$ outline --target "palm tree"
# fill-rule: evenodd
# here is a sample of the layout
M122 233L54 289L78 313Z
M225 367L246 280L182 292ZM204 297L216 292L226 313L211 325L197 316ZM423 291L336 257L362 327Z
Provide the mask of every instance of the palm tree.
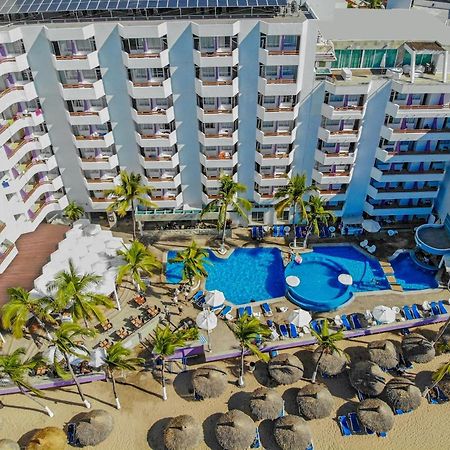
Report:
M432 376L433 384L429 388L427 387L424 391L422 395L424 397L426 397L431 390L433 390L444 377L450 375L450 361L449 361L445 363L442 366L434 372Z
M306 205L306 219L308 223L307 230L303 245L306 249L308 239L311 233L318 235L320 234L319 226L322 224L326 226L334 222L335 218L332 212L325 209L325 203L319 195L315 195L310 197L310 198Z
M73 223L74 222L78 220L84 216L85 212L84 208L73 201L70 201L66 207L63 212L65 217Z
M104 359L104 366L108 375L112 382L112 386L117 409L120 409L121 407L116 388L116 383L114 375L114 371L118 369L132 371L136 370L136 367L146 361L142 358L138 358L128 357L131 355L131 351L123 346L121 342L115 342L110 348L106 350L106 355Z
M69 311L75 320L83 319L86 327L88 326L87 321L94 317L100 322L105 322L105 317L100 307L104 307L109 309L114 307L113 301L108 297L104 295L96 293L90 290L101 283L101 277L92 273L80 274L77 271L71 259L69 259L69 269L58 273L53 281L49 282L48 287L49 291L55 291L55 299L59 309Z
M222 239L220 249L224 253L226 228L228 216L228 212L235 212L244 219L247 220L247 216L246 212L251 209L251 202L238 196L239 193L244 193L247 189L245 185L235 182L230 175L221 175L220 180L220 186L217 198L214 199L204 207L201 213L201 217L210 212L218 211L218 215L217 226L218 230L222 230Z
M117 254L125 260L125 264L119 267L117 277L117 283L121 284L125 276L129 276L136 290L138 286L141 290L145 290L145 284L140 275L144 273L151 276L155 271L161 268L161 262L157 260L156 256L143 244L135 239L128 248L126 246L124 250L118 250Z
M169 260L170 263L182 263L183 267L182 276L183 280L187 280L192 287L195 278L199 279L206 278L208 274L205 268L205 264L211 264L207 259L209 255L207 250L199 247L195 241L192 241L190 245L185 249L178 252L175 257Z
M87 408L91 407L90 402L85 398L78 380L71 366L69 356L75 356L82 359L87 359L88 352L84 346L78 342L80 338L89 337L95 337L96 331L92 329L84 328L75 323L66 323L61 324L59 328L55 332L55 336L51 339L49 347L54 346L53 364L57 375L63 379L72 379L76 385L79 394L82 401ZM63 366L60 356L64 359L66 368Z
M166 360L169 356L173 355L176 349L179 348L184 347L188 341L197 339L199 333L196 327L185 329L180 329L173 332L168 324L165 328L158 326L155 330L153 338L152 336L153 353L161 358L161 379L163 390L163 394L162 396L163 400L167 400L167 395L165 379L165 368Z
M48 333L48 331L44 322L54 324L56 323L49 311L49 299L42 297L32 297L29 292L21 287L14 287L6 289L10 300L1 308L2 323L3 328L12 330L13 336L17 338L23 337L23 330L30 316L35 319L40 326Z
M322 358L324 354L331 354L336 353L341 354L342 352L336 345L337 342L342 340L345 338L342 328L336 332L331 332L330 334L328 320L324 319L321 327L320 334L311 328L310 330L312 334L317 340L318 349L320 349L320 354L315 366L311 381L313 383L315 383L317 376L319 365Z
M112 190L106 192L106 195L110 195L114 196L114 200L107 210L116 212L120 218L126 216L128 210L131 210L131 213L133 225L133 239L136 239L136 229L135 208L139 205L150 207L155 207L157 206L146 197L151 197L152 187L142 184L142 178L141 174L129 173L126 171L121 171L120 176L121 183Z
M29 394L31 392L38 396L41 396L41 391L33 387L26 379L30 370L34 370L38 366L43 364L42 358L38 355L28 359L23 358L26 352L24 348L19 348L9 355L0 355L0 376L9 378L19 389L20 393L39 405L51 418L54 414L50 409L50 408Z
M313 193L316 189L311 185L307 185L306 173L301 175L297 174L291 178L286 186L279 188L275 194L275 199L280 199L275 206L275 211L280 219L287 208L293 208L294 247L297 247L297 241L295 229L297 212L299 212L302 219L306 219L306 208L304 200L304 197Z
M240 373L238 381L239 386L244 386L244 359L246 350L249 350L260 359L267 362L270 357L266 354L262 353L255 342L271 335L271 331L268 326L261 323L258 318L245 314L239 318L232 327L232 330L236 338L239 342L241 350L240 363Z

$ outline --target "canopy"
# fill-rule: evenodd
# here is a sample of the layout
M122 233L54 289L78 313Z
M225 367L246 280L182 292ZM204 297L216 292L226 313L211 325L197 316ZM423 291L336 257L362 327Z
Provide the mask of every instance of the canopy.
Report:
M329 390L325 385L317 384L308 384L298 391L297 402L300 414L304 416L308 420L325 418L331 414L334 408L334 400Z
M196 323L199 328L205 330L210 331L217 327L217 316L212 311L208 310L202 310L198 315L196 319Z
M279 417L283 410L284 403L280 393L273 389L262 387L258 387L251 395L249 406L252 414L256 420L260 420L269 419L273 420Z
M391 308L383 305L379 305L374 308L372 312L373 317L377 322L386 324L395 322L396 318L396 314L394 310Z
M103 348L99 347L95 349L90 353L89 367L90 366L94 368L98 368L102 366L104 364L106 356L106 350Z
M311 314L307 311L300 309L296 309L291 312L291 313L288 318L288 321L297 327L302 327L308 325L312 319L312 318Z
M271 378L279 384L292 384L298 381L302 378L304 370L303 365L299 358L297 356L286 353L282 353L271 359L268 364L268 371Z
M222 370L214 366L204 366L206 367L201 367L193 371L191 380L194 391L201 399L210 398L216 398L223 394L227 386L227 374Z
M208 291L205 296L205 301L207 305L213 308L223 305L225 298L223 292L216 290L211 290L213 291Z
M379 231L381 229L381 225L376 221L371 219L367 219L362 222L362 227L367 231L370 233L374 233Z
M343 273L338 276L338 281L342 284L348 286L352 285L353 283L353 279L351 275L349 274Z
M300 283L300 279L296 276L291 275L287 277L286 280L287 285L291 287L297 287Z
M185 450L197 448L200 444L203 433L202 427L200 425L192 416L186 415L181 415L171 419L164 431L164 445L167 450Z
M215 431L216 437L219 444L223 449L228 450L246 449L250 447L255 438L255 424L249 416L240 410L235 409L223 414L221 414L216 424Z

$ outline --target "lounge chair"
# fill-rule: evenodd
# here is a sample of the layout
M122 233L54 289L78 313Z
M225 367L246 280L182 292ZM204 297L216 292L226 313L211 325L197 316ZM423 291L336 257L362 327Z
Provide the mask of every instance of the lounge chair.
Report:
M367 248L367 247L369 243L367 239L362 241L358 244L363 248Z
M361 324L357 315L358 314L352 314L351 316L351 320L353 324L355 329L359 329L363 328Z
M202 308L206 302L206 299L203 297L201 298L196 302L194 303L200 308Z
M249 306L245 307L245 313L250 317L254 315L253 313L253 309L252 306Z
M384 438L388 437L387 436L387 432L380 432L376 434L379 435L377 436Z
M440 315L441 313L439 308L436 302L434 302L434 301L430 303L431 309L433 315Z
M438 386L435 387L438 397L438 401L441 403L448 402L449 400L449 399L444 393Z
M67 429L68 443L73 446L78 446L79 441L78 440L76 437L76 423L71 422L71 423L68 424Z
M375 253L376 249L377 249L376 245L373 244L373 245L366 247L366 250L371 254Z
M388 236L392 237L393 236L399 233L397 232L399 231L390 229L387 232Z
M444 304L443 300L441 300L437 302L438 304L439 309L442 315L443 314L448 314L448 312Z
M279 354L277 350L271 350L269 353L269 355L271 359L275 357Z
M267 317L269 317L273 315L273 313L271 309L269 304L268 303L264 303L260 305L263 312L263 314Z
M255 438L253 442L250 447L251 448L261 448L261 443L259 431L258 427L256 427L256 433Z
M299 337L297 329L295 325L291 323L289 323L289 329L290 337L293 338L297 338Z
M362 391L357 390L357 396L360 402L364 401L366 399L366 395L361 392Z
M348 422L347 416L340 416L338 417L338 421L341 431L341 432L344 437L353 435L352 434L352 432Z
M279 325L279 330L282 337L285 338L289 338L289 334L286 325L282 324Z
M278 237L284 237L285 235L285 227L282 225L279 226Z
M418 309L418 305L417 304L413 304L411 308L413 315L415 319L420 319L423 317Z
M370 429L366 427L365 426L365 430L368 435L370 435L375 434L373 433L375 432Z
M256 239L257 237L257 227L255 226L253 226L251 230L251 237L252 239Z
M352 327L348 318L344 313L341 317L342 323L346 329L347 330L352 330Z
M271 329L275 329L275 326L273 321L271 320L267 320L266 322L268 327Z
M275 237L279 237L279 229L278 225L273 225L272 230L272 236Z
M230 306L226 306L219 312L218 316L223 319L225 319L227 314L231 313L232 309L232 307Z
M312 320L309 325L312 330L319 334L321 333L321 327L318 321L314 320Z
M351 429L352 429L354 433L362 433L362 428L356 413L354 412L348 414L348 419L350 423Z
M237 313L238 311L238 318L242 317L245 313L245 308L243 307L239 307Z
M404 305L402 308L403 313L407 321L408 320L414 320L414 318L411 311L409 306L408 305Z
M204 297L204 293L201 289L200 291L197 291L192 298L192 301L195 303L199 301L200 299Z
M257 238L258 240L262 240L264 237L264 230L262 226L258 226L257 229Z

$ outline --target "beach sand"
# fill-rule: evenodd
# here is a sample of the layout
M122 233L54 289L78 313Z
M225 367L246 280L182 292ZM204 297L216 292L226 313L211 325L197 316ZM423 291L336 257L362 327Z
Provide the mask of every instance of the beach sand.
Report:
M190 372L184 372L168 377L174 382L168 388L168 399L165 403L160 397L161 387L150 372L140 372L126 376L126 385L120 384L118 388L123 410L117 411L113 406L113 397L110 383L98 382L83 386L84 391L90 399L94 408L104 408L114 416L115 429L108 439L95 448L99 450L137 450L146 449L163 450L162 431L169 418L181 414L192 414L203 426L205 442L199 449L219 449L214 436L214 426L218 413L237 408L248 411L248 398L251 391L266 383L265 363L257 363L255 374L246 373L246 387L238 388L235 383L236 361L225 361L215 364L228 371L229 384L226 391L220 398L202 401L193 401L189 388ZM385 440L376 436L360 436L342 437L335 419L339 415L355 410L357 402L355 392L349 384L347 374L335 378L322 380L319 376L318 381L326 384L335 398L336 414L328 418L309 422L312 431L315 450L364 449L443 449L450 448L450 430L448 423L450 404L430 405L423 398L421 407L413 413L396 416L394 426ZM46 426L64 426L77 414L87 410L81 406L75 387L62 390L46 391L44 401L55 411L55 417L51 418L36 410L34 404L21 395L4 396L2 400L5 405L0 414L1 438L11 438L25 444L31 430ZM364 358L365 344L372 340L384 338L400 341L400 336L396 334L377 335L341 342L339 346L355 358ZM430 381L431 372L449 359L450 355L440 355L432 363L424 365L415 364L411 372L417 374L416 383L422 390ZM301 381L293 385L276 387L284 396L287 413L297 413L295 400L298 389L308 383ZM267 449L278 449L272 438L272 423L264 420L259 426L263 447ZM311 376L310 349L290 350L303 360L306 368L305 377ZM421 330L425 335L432 336L439 326L433 326Z

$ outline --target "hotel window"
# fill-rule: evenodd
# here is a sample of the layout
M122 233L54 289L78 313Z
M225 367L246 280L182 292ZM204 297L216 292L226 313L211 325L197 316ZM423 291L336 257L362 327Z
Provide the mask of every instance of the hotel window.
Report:
M201 50L206 51L213 51L215 50L215 46L214 37L200 37L200 44Z
M279 48L280 42L280 36L276 35L270 35L268 36L267 37L267 48Z
M296 73L296 69L295 66L282 66L281 69L281 78L284 78L291 79L295 78Z
M297 44L297 36L293 35L284 35L283 38L283 49L295 49Z
M148 77L147 70L148 69L134 69L133 74L133 80L147 80L147 75Z
M255 211L253 212L252 213L252 221L255 222L264 222L264 212L262 211Z
M213 67L204 67L200 69L200 73L202 78L215 78L215 68Z
M218 40L218 48L230 48L231 46L231 38L228 36L221 36L217 38Z
M219 67L218 72L218 77L221 78L227 78L231 77L231 67Z
M152 77L155 78L164 78L164 70L161 68L152 68L151 71Z
M275 79L278 77L278 73L277 66L266 66L264 70L265 70L265 77L269 79Z

